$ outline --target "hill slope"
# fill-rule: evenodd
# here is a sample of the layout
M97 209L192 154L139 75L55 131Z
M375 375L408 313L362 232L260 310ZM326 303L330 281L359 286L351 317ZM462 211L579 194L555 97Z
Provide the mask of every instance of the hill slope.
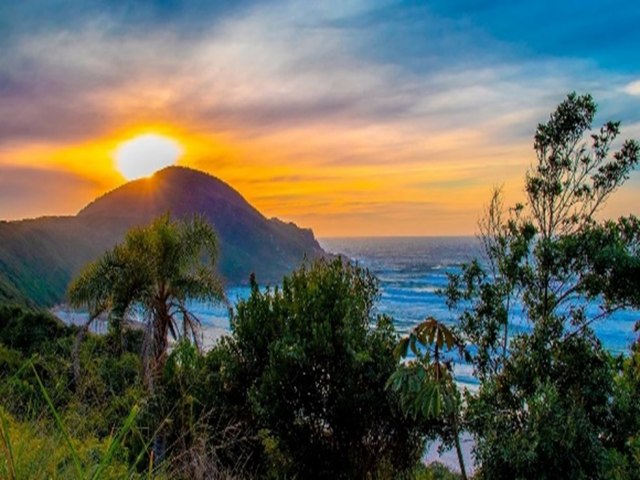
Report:
M222 181L205 173L182 167L169 167L158 172L151 178L132 181L93 201L73 217L50 217L12 222L0 222L0 301L28 302L39 305L51 305L62 301L68 284L73 277L84 265L121 240L127 230L136 225L145 225L158 216L168 212L174 217L179 218L197 213L201 214L213 224L220 241L219 271L229 285L246 283L251 272L255 272L260 282L277 282L305 258L314 258L325 255L311 231L276 219L267 219L244 199L238 192Z

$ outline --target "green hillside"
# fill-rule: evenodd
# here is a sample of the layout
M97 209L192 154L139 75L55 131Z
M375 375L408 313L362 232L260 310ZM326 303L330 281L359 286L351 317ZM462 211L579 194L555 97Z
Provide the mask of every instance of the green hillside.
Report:
M210 175L186 168L171 167L156 173L153 177L130 182L97 199L82 210L76 217L48 217L30 220L0 223L0 300L46 306L62 302L69 282L81 267L121 240L128 229L134 226L147 224L154 218L167 212L178 218L199 213L213 224L220 242L219 271L229 285L246 283L252 271L265 283L278 282L282 276L297 267L304 258L315 258L324 255L312 232L276 219L267 219L230 186Z

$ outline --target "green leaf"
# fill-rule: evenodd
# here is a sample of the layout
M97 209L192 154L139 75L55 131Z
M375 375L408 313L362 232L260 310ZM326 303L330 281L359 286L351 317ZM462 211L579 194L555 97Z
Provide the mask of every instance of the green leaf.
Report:
M409 338L407 337L403 337L400 341L396 347L394 351L394 354L397 359L406 357L408 353L409 342Z
M40 389L51 412L54 417L56 424L61 432L70 452L78 478L84 478L84 474L81 461L77 451L74 446L70 437L62 421L49 396L47 391L42 382L32 362L31 367Z
M102 458L100 463L92 476L92 480L98 480L106 468L108 467L117 451L122 446L122 442L125 436L131 429L139 412L139 408L136 404L129 413L122 426L114 438L112 438L105 454Z

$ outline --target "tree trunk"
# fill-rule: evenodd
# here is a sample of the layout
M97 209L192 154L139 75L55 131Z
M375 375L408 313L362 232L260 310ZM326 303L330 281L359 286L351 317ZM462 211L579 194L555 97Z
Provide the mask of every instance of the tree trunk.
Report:
M111 342L114 352L116 356L121 357L123 353L124 349L123 340L123 330L124 316L119 312L111 315L109 322L108 335L107 335Z
M149 384L151 389L150 393L153 394L153 386L155 382L160 380L162 376L167 357L169 325L172 319L164 302L158 302L155 309L155 316L153 320L153 329L152 336L153 340L152 351L152 361ZM158 463L162 462L166 454L166 435L164 429L161 425L154 435L152 451L154 456L154 460Z
M455 412L452 418L452 424L454 432L455 444L456 451L463 480L468 480L466 472L464 460L460 442L460 436L458 428L458 424Z
M171 322L171 318L168 314L163 312L154 321L154 346L153 369L152 373L157 379L161 376L166 362L168 346L168 338L169 322Z

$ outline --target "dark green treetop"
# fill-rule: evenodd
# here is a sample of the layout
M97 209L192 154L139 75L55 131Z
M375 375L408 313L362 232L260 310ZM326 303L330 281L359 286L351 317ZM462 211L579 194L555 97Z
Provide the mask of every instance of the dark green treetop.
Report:
M396 339L390 318L373 316L372 308L377 295L376 280L365 271L336 259L304 266L283 280L282 288L263 291L253 281L251 296L238 304L232 323L233 335L209 354L209 366L215 372L213 388L220 390L218 398L237 407L236 415L253 427L260 441L254 458L263 458L261 475L279 478L390 478L413 467L422 452L423 442L421 432L402 413L392 393L386 390L385 385L396 364L394 353Z

